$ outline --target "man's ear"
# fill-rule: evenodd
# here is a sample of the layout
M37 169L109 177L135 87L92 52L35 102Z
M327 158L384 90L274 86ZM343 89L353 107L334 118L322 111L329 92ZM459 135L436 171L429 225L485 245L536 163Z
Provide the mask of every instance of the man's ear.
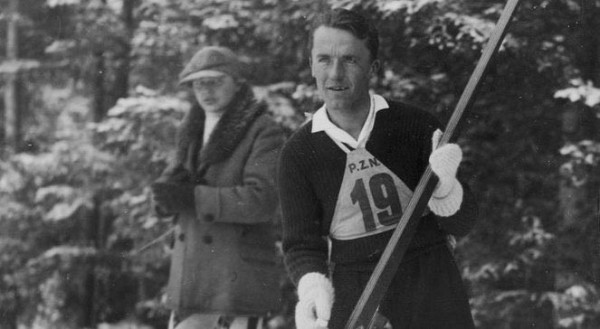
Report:
M312 56L310 56L309 59L309 65L311 72L311 76L314 78L315 77L313 69Z
M371 64L370 71L370 73L374 75L378 73L381 67L381 63L379 59L375 59Z
M239 92L242 88L242 86L245 82L246 84L246 79L242 78L238 78L240 79L235 79L234 82L235 87L234 90L235 93Z

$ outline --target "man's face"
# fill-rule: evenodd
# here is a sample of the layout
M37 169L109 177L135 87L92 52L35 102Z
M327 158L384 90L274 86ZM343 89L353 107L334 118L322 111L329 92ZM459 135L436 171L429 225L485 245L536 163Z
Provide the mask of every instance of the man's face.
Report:
M231 76L225 74L217 77L205 77L196 79L192 81L193 91L196 99L205 112L218 113L223 112L232 100L239 88L239 86Z
M348 31L324 26L320 26L314 31L311 55L311 72L316 81L319 92L325 103L328 110L348 112L353 112L368 109L369 103L369 80L370 76L378 65L378 61L371 61L370 54L365 41L357 38Z

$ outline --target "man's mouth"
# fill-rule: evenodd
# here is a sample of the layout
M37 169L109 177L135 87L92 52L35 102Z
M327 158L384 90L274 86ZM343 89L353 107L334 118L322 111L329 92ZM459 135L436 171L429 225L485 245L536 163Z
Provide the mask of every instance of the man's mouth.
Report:
M329 90L334 91L336 92L343 91L344 91L350 88L342 86L331 86L326 88Z

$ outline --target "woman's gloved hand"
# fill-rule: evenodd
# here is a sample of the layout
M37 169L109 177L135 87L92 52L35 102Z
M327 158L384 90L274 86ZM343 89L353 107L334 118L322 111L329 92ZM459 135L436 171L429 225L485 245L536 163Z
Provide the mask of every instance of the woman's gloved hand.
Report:
M331 282L323 273L312 272L304 275L300 280L298 286L298 294L299 300L296 306L295 313L296 329L306 329L327 328L328 322L330 318L334 297L334 289Z
M439 141L443 133L438 129L433 133L432 140L432 152L429 158L429 162L433 172L438 177L439 181L428 204L429 208L437 215L445 217L450 216L457 212L462 202L463 196L463 190L462 186L456 177L457 170L462 158L462 152L460 148L457 144L449 143L438 148Z
M158 209L160 209L166 213L177 213L194 209L194 191L195 185L190 183L180 183L165 181L160 182L158 181L151 185L153 195L153 199Z

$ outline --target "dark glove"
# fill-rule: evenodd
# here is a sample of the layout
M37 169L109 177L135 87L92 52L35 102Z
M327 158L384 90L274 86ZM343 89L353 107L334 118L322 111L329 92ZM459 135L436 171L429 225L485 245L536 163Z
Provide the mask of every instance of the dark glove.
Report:
M195 185L190 183L159 182L155 182L151 186L154 201L157 207L168 213L180 213L178 212L193 210L195 205L195 200L194 191Z
M177 182L179 183L192 182L192 176L188 170L182 165L179 165L171 168L167 168L160 178L157 179L156 182Z

